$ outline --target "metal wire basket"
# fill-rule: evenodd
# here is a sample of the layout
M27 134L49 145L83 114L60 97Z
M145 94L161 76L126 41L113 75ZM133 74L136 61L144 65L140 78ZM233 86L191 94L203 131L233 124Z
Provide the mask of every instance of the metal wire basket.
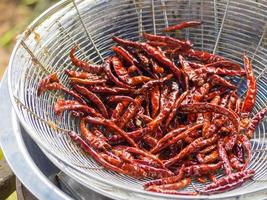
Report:
M67 137L57 127L70 130L77 130L76 122L67 114L60 118L55 116L52 108L54 102L63 94L59 92L47 93L40 98L36 96L37 84L42 78L52 72L60 72L67 68L71 69L76 68L72 65L68 55L71 47L78 45L77 56L89 62L99 63L111 53L110 47L114 44L110 38L114 35L133 40L139 40L141 32L158 33L164 27L188 20L201 20L205 23L201 26L175 33L179 37L184 37L193 41L195 48L219 54L242 64L242 55L245 51L252 60L258 84L258 94L254 113L267 105L267 78L266 74L267 64L267 51L266 47L267 37L266 29L267 15L267 0L216 0L212 1L208 0L135 0L101 0L73 1L63 0L45 12L33 22L19 38L10 60L8 77L9 81L9 91L14 108L21 122L31 136L43 150L50 159L62 170L83 184L105 195L119 199L170 199L177 198L177 196L157 194L144 191L142 187L142 182L101 168L91 158L86 155ZM253 154L253 160L248 167L256 170L255 180L267 179L266 149L266 138L267 124L266 119L258 128L252 140ZM239 188L226 193L209 196L199 196L195 197L183 196L178 198L223 198L237 196L267 188L267 182L251 181ZM238 91L241 97L247 88L244 80L236 80L240 86ZM68 86L67 79L63 73L59 73L61 82ZM187 190L193 190L190 186Z

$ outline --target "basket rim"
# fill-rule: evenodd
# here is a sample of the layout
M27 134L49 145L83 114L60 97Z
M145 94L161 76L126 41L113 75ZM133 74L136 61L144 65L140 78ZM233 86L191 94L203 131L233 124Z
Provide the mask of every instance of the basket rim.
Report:
M66 167L76 171L76 173L79 173L86 177L94 179L94 181L98 181L101 183L103 183L115 188L115 187L128 192L132 194L134 192L138 193L138 194L153 198L153 197L157 198L176 199L218 199L225 198L236 197L247 194L258 192L262 190L267 189L267 184L257 188L253 190L244 190L244 192L237 194L231 195L231 192L227 192L222 198L222 194L189 196L187 195L172 195L150 192L143 190L130 188L121 184L113 183L101 177L96 177L91 174L81 172L78 167L61 159L56 153L50 150L48 143L43 143L39 136L38 138L36 132L31 128L24 119L19 110L11 87L12 81L12 72L13 62L16 56L17 50L19 49L22 42L29 34L26 32L29 30L33 31L37 27L39 26L42 19L50 16L54 14L59 10L64 7L65 4L71 3L76 0L60 0L59 2L53 5L46 10L42 13L33 21L26 27L25 31L20 34L19 35L15 45L13 48L12 53L9 60L7 73L8 79L8 87L9 97L13 108L21 124L25 129L30 136L37 144L51 161L61 170L85 186L99 193L100 191L105 193L101 193L101 194L111 198L110 193L103 190L98 190L94 187L90 186L89 185L86 180L84 180L72 174L70 170L66 170L65 171ZM113 192L113 197L121 199L118 192Z

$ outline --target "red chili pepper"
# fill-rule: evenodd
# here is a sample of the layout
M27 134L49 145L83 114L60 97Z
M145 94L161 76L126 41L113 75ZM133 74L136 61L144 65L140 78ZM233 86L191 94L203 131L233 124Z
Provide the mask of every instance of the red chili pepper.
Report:
M233 134L225 138L224 143L225 150L228 152L232 151L233 148L236 143L238 136L237 134Z
M109 79L110 80L116 85L123 88L132 88L129 85L122 82L116 77L114 75L111 70L111 60L110 59L106 60L106 61L103 66L104 68L104 70Z
M93 85L101 85L107 82L106 81L105 79L92 80L90 79L83 79L71 77L72 78L69 78L72 83L80 84L85 85L90 85L88 86Z
M204 191L202 191L196 190L201 194L213 194L231 190L239 186L246 181L250 179L254 176L254 170L246 170L240 172L234 173L217 180L217 181L210 184L206 186Z
M115 87L99 86L88 86L90 87L86 87L92 92L103 94L110 94L114 95L119 94L125 94L134 93L135 91L135 90L128 88Z
M124 174L124 172L121 168L117 167L112 164L111 164L104 159L91 147L82 139L79 135L72 131L68 132L67 133L74 142L78 145L87 153L91 156L92 156L94 160L103 166L107 169L114 171L118 173L120 173Z
M138 164L137 164L140 168L144 170L148 175L148 177L155 178L162 178L172 176L174 175L170 170L159 168L154 167L150 165Z
M245 151L246 151L246 156L247 154L245 161L244 168L242 169L246 169L246 168L250 162L252 157L251 146L250 140L249 140L247 136L243 134L239 134L238 136L238 140L242 145Z
M98 80L99 80L99 76L95 74L89 73L90 72L77 71L66 69L65 68L65 72L64 70L65 74L66 74L70 77L74 78L83 79Z
M230 69L235 70L240 70L241 68L242 67L238 64L231 61L223 60L221 60L216 62L210 63L205 65L205 67L217 67Z
M212 74L209 78L209 80L212 86L218 85L219 86L223 86L227 87L231 89L237 89L237 86L234 85L228 81L221 77L215 74Z
M139 94L145 93L154 86L160 84L161 84L171 79L174 76L171 74L169 74L163 78L157 80L153 80L149 81L146 83L139 89L134 93Z
M223 161L223 165L224 169L226 175L228 175L232 173L232 168L230 164L230 162L227 155L226 150L225 151L223 140L220 139L218 142L217 147L220 159Z
M168 98L168 102L167 103L163 109L147 126L153 129L163 122L164 119L168 116L171 111L171 109L173 106L175 102L179 92L178 84L173 82L172 85L172 89L173 91L169 94Z
M73 100L66 100L58 99L54 106L54 110L57 116L58 115L59 115L66 110L72 110L81 112L85 114L88 114L94 117L101 117L103 116L99 113L93 108L86 105L85 105Z
M217 164L206 164L194 165L186 167L185 167L184 171L187 177L188 176L199 176L206 175L212 173L214 173L221 168L222 164L222 162L218 162Z
M183 188L187 186L191 183L191 179L190 178L186 178L178 182L169 184L161 185L154 185L150 186L147 188L145 189L148 191L157 191L158 189L167 190L178 190Z
M122 128L137 114L137 112L141 106L142 102L143 102L144 98L143 96L139 96L135 98L134 102L130 103L128 107L125 112L120 119L119 123L118 121L118 126Z
M122 59L126 61L128 65L134 65L135 67L135 64L133 64L138 62L134 56L127 50L124 48L120 46L113 46L112 49L118 56L122 57Z
M205 148L198 153L205 154L210 153L211 152L216 149L217 149L217 144L212 144L214 145L211 145Z
M54 83L54 82L59 83L59 80L56 73L52 73L54 74L51 74L42 79L39 83L37 91L37 96L39 96L47 90L46 86L49 84Z
M140 149L134 147L124 146L120 146L117 148L122 149L128 152L143 156L151 159L162 167L163 167L163 164L161 160L160 160L154 155L148 152L143 151Z
M188 94L188 91L186 91L178 97L175 102L169 115L167 119L166 118L165 126L168 127L168 126L172 120L174 116L175 115L177 110L181 105L182 102Z
M115 37L113 37L113 39L114 41L124 45L127 45L132 47L139 48L143 50L149 55L153 58L157 60L158 62L162 63L162 65L167 67L170 69L180 82L181 82L182 78L182 73L180 69L169 59L165 56L157 49L145 43L132 42Z
M248 138L252 138L253 135L257 126L258 126L260 122L264 117L267 112L267 107L266 107L261 110L251 119L246 131L246 134Z
M74 84L72 85L75 90L85 97L91 101L97 106L99 110L105 118L108 118L109 116L106 108L104 104L100 98L95 94L86 88L85 87Z
M165 28L162 30L168 32L170 31L181 30L181 29L193 27L198 26L204 23L201 21L184 21L186 22L182 22L176 25L170 26L166 28Z
M191 128L186 129L186 127L176 129L170 132L161 139L158 143L150 152L155 154L156 153L161 150L173 144L179 140L183 139L187 137L189 133L202 127L203 124L199 124L199 125L192 126ZM167 138L171 138L170 137L172 138L168 141L167 142Z
M73 64L78 67L87 72L94 73L99 73L103 72L104 69L102 65L98 65L90 64L81 60L80 60L76 57L74 55L76 48L77 47L73 47L70 52L70 57Z
M244 63L244 67L246 72L247 84L247 93L242 107L241 114L247 116L249 115L253 108L255 104L256 100L256 95L257 89L256 80L253 71L251 62L250 62L248 57L244 54L244 59L243 57Z
M230 153L229 156L229 160L232 168L238 171L240 171L244 169L244 164L241 163L236 156L232 153Z
M232 122L236 130L239 130L239 117L232 111L221 106L216 105L209 103L195 103L191 104L184 104L181 108L180 106L179 111L189 113L196 113L200 112L203 113L208 112L212 112L222 114L228 116L228 117Z
M219 61L222 61L226 59L222 57L214 54L208 53L210 52L196 50L192 49L188 49L187 51L181 52L182 55L189 58L195 59L202 62L207 63L211 63Z
M160 106L160 93L159 86L155 86L151 91L150 97L151 99L151 105L152 111L151 115L153 119L157 114L158 114Z
M218 135L217 137L216 135L211 138L205 140L202 137L198 138L191 143L182 150L179 154L174 157L170 159L166 162L164 164L165 167L169 167L177 162L181 160L185 157L193 153L206 146L208 146L212 144L218 140Z
M84 120L81 120L80 125L81 134L85 141L95 149L100 150L107 150L111 149L111 146L108 144L106 139L104 140L101 138L96 136L86 128L86 125ZM103 134L102 137L104 137Z
M111 116L111 120L113 121L117 121L120 117L124 110L128 105L129 104L128 100L127 102L125 101L121 101L123 102L118 103L116 107L113 111Z
M215 132L216 132L216 128L214 124L211 124L211 113L204 113L204 122L202 130L202 133L203 137L208 138ZM216 105L218 105L219 104L221 100L220 96L215 96L210 103Z
M152 58L151 60L152 66L151 66L154 73L163 74L164 72L164 68L159 66L157 62L155 62Z
M179 55L179 61L182 67L182 68L187 76L188 76L189 80L191 80L196 86L200 86L204 84L205 82L204 78L202 76L198 76L200 75L196 73L195 72L187 62L182 56L183 55Z
M210 153L211 154L206 155L203 159L203 163L211 163L219 159L219 154L217 150L215 150Z
M141 139L151 147L154 147L157 143L159 141L150 135L146 135Z
M134 102L134 99L129 96L114 95L113 96L109 96L107 99L107 100L109 103L120 102L126 101L127 102Z
M226 76L243 76L245 75L245 71L243 70L232 70L219 68L209 67L205 67L201 68L195 69L195 73L198 75L200 75L204 73L213 74L221 75Z
M184 41L177 39L176 39L172 37L159 35L155 35L146 33L143 33L143 37L146 39L151 41L162 42L166 43L170 46L181 46L183 48L188 49L186 48L190 48L192 47L192 43L189 41L188 40Z
M143 188L148 188L149 186L156 185L163 185L170 184L180 181L184 176L184 164L179 170L178 174L175 176L171 176L166 178L156 179L158 180L153 180L148 182L143 185L145 187Z
M137 147L137 145L134 141L134 140L129 137L125 132L110 120L109 120L102 118L95 117L95 118L89 116L88 115L85 119L86 122L90 124L91 122L91 124L102 125L112 130L117 133L117 134L121 136L131 145L135 147Z

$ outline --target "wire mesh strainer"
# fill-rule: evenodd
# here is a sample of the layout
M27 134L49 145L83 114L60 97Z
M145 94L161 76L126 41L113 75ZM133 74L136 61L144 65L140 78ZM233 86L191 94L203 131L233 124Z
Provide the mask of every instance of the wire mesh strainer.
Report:
M37 97L36 92L38 83L43 77L52 72L60 72L66 69L75 69L68 56L71 47L78 44L77 56L90 62L98 63L111 53L110 47L114 44L110 38L114 35L133 40L139 40L141 32L158 33L164 27L188 20L202 20L204 24L196 28L177 32L176 36L188 38L194 43L195 48L219 54L242 64L242 55L245 50L253 62L254 70L258 83L258 94L254 113L267 105L266 77L267 55L266 44L267 0L261 0L256 1L248 0L233 1L227 0L172 0L168 1L162 0L128 0L122 1L108 0L62 1L48 10L32 23L20 37L11 57L9 69L9 91L13 105L20 120L31 136L41 147L48 156L58 167L83 184L106 195L121 199L169 199L173 199L172 195L164 195L145 192L142 188L142 181L138 181L131 178L101 169L94 169L99 167L92 159L87 156L58 129L54 125L70 130L77 130L77 123L67 114L60 118L55 116L53 110L53 103L62 95L60 92L44 94L41 98ZM266 119L258 128L252 140L253 154L253 159L249 167L256 170L255 179L267 179L266 150L267 152L265 133L267 129ZM213 196L183 197L184 198L220 198L240 195L267 188L267 183L252 181L235 190ZM240 85L238 94L243 95L246 88L245 80L235 80ZM59 77L63 84L68 85L66 77L62 72ZM188 190L193 190L189 186Z

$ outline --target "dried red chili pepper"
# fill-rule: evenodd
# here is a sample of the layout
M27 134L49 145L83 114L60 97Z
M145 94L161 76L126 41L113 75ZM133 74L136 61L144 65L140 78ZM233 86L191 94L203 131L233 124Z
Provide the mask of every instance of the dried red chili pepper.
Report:
M190 154L195 152L204 147L212 144L216 141L218 140L218 135L217 137L216 135L211 138L205 140L202 137L198 138L191 143L182 150L179 154L174 157L170 159L166 162L165 161L164 166L169 167L175 163L179 161Z
M158 180L153 180L148 182L143 185L145 187L143 188L148 188L149 186L156 185L163 185L170 184L180 181L184 176L184 167L185 169L184 164L179 170L178 174L175 176L171 176L166 178L156 179Z
M205 65L205 67L217 67L231 69L236 70L240 70L241 68L242 67L238 64L231 61L225 60L221 60L219 61L210 63Z
M85 79L70 77L72 78L69 78L72 83L80 84L85 85L90 85L88 86L93 85L102 85L107 82L106 81L105 79L92 80L90 79Z
M244 67L246 72L247 84L247 93L242 107L241 114L246 116L243 117L247 117L249 115L253 108L255 104L256 100L256 95L257 89L256 80L253 72L252 65L248 57L244 54L244 59L243 57L244 63Z
M123 61L124 59L127 63L127 64L131 65L135 65L133 64L138 62L134 56L127 50L124 48L120 46L113 46L112 49L117 55L123 58Z
M228 116L228 117L232 122L236 130L239 130L239 118L236 114L236 113L232 111L221 106L216 105L209 103L194 103L192 104L184 104L181 108L180 106L179 111L189 113L208 112L212 112L222 114Z
M212 74L209 78L209 80L211 84L211 85L215 86L214 85L224 86L227 87L231 89L237 89L237 86L234 85L228 81L221 77L216 74Z
M205 148L198 153L205 154L210 153L211 152L216 149L217 149L217 144L212 144L214 145L211 145Z
M118 126L122 128L137 114L137 112L139 109L144 99L144 97L143 96L139 96L135 98L134 102L130 103L128 107L125 112L120 119L119 123L118 121Z
M227 137L225 137L224 141L224 145L225 149L227 152L232 151L233 148L236 143L238 136L237 134L233 134Z
M181 56L183 55L179 55L179 61L182 67L182 68L187 76L188 76L189 80L191 80L196 86L200 86L204 84L205 82L204 78L195 72L195 70L191 68L191 67L187 61Z
M211 63L219 61L222 61L226 59L222 57L214 54L209 53L205 51L200 51L192 49L188 49L187 51L181 52L182 55L189 58L195 59L202 62L207 63Z
M170 26L166 28L163 29L163 31L167 31L165 32L180 30L186 28L188 28L198 26L202 24L204 22L200 21L184 21L186 22L182 22L176 25Z
M154 73L163 74L164 72L164 68L160 67L157 62L155 62L152 58L151 60L152 66L151 66Z
M172 109L167 119L166 118L165 126L168 127L168 126L172 120L174 116L175 115L177 110L180 106L182 102L188 94L190 92L186 91L178 97L173 105Z
M157 191L158 189L169 190L178 190L183 188L187 186L191 183L191 179L190 178L186 178L178 182L169 184L161 185L152 185L145 189L148 191Z
M252 157L251 146L250 140L248 138L245 134L239 134L238 136L238 140L242 145L245 151L246 151L246 156L247 154L245 161L244 168L242 169L246 169L246 168L250 162Z
M151 91L150 97L151 99L151 107L152 111L151 115L153 119L157 114L158 114L160 106L160 93L159 86L155 86Z
M75 90L88 99L92 102L97 106L99 110L105 118L108 118L109 116L106 108L104 104L100 98L95 94L86 88L85 87L74 84L72 85Z
M243 70L232 70L219 68L209 67L205 67L201 68L195 69L195 73L198 75L200 75L204 73L221 75L226 76L243 76L245 75L245 71Z
M211 154L206 155L203 159L203 163L211 163L219 159L219 154L217 150L215 150L210 153Z
M258 126L260 122L264 117L267 112L267 107L264 108L257 113L250 121L249 125L248 125L246 130L246 134L248 138L252 138L253 135L257 126Z
M187 177L188 176L199 176L206 175L212 173L214 173L221 168L222 164L222 162L218 162L217 164L207 164L193 165L186 167L185 167L184 171Z
M119 103L118 103L116 107L113 111L111 116L111 120L114 121L118 120L126 107L128 106L129 102L127 101L123 101Z
M103 66L104 68L104 70L109 79L110 80L116 85L123 88L132 88L129 85L122 82L116 77L114 75L111 70L111 60L110 59L106 60L106 61Z
M171 74L166 75L164 78L162 78L157 80L153 80L149 81L146 83L139 89L134 93L139 94L145 93L154 86L160 84L161 84L171 79L174 76Z
M157 49L156 48L145 43L132 42L115 37L113 37L113 40L123 45L127 45L132 47L139 48L145 51L146 53L159 62L163 64L161 65L168 67L174 74L181 83L182 77L182 73L180 69L169 59L165 56Z
M54 82L59 83L59 80L56 73L52 73L54 74L51 74L42 79L39 83L37 90L37 96L39 96L47 90L46 86L49 84L54 83Z
M223 177L212 183L206 186L204 191L202 191L196 190L201 194L213 194L231 190L239 186L246 181L250 179L254 176L254 170L246 170L239 172L230 174L230 175Z
M68 132L67 133L74 142L78 145L87 153L91 156L92 156L95 161L99 163L107 169L114 171L118 173L120 173L124 174L124 171L120 168L113 165L103 159L101 155L100 155L91 147L82 139L79 135L72 131Z
M166 139L162 140L159 140L158 144L149 152L154 153L156 153L161 150L173 144L179 140L184 139L188 136L189 133L202 127L203 125L204 124L200 124L198 125L192 126L191 128L185 129L181 128L180 130L179 128L174 130L166 135L171 136L172 136L173 138L166 142L164 143L163 141ZM184 131L182 133L182 130L186 130ZM174 137L173 137L175 135L178 135Z
M110 94L114 95L119 94L125 94L134 93L135 91L135 90L128 88L115 87L99 86L88 86L90 87L86 87L92 92L103 94Z
M107 100L109 103L120 102L126 101L127 102L134 102L134 99L129 96L114 95L113 96L109 96L107 99Z
M180 46L186 49L192 47L192 43L191 42L187 40L188 41L184 41L167 36L157 35L149 34L147 33L143 33L143 37L146 39L151 41L162 42L166 43L171 46Z
M78 67L87 72L94 73L99 73L103 72L104 69L102 65L98 65L90 64L84 61L80 60L76 57L74 55L76 48L77 47L73 47L70 52L70 57L73 64Z
M86 128L86 125L84 120L81 120L80 125L81 134L85 141L95 149L98 150L107 150L111 149L111 147L107 142L107 141L102 139L102 138L96 136Z
M100 125L106 126L106 127L111 129L115 132L121 136L131 145L135 147L137 147L137 145L134 141L134 140L130 138L127 134L128 133L126 133L110 120L109 120L102 118L95 117L95 118L88 116L85 118L84 118L86 122L90 124L90 123Z
M173 91L169 94L168 98L168 102L167 103L161 112L146 126L148 127L152 129L153 129L163 122L164 119L168 116L171 111L171 109L173 106L178 95L179 91L178 84L173 82L172 85L172 89Z
M73 100L68 100L58 99L54 106L54 110L57 116L58 115L59 115L66 110L72 110L81 112L85 114L88 114L94 117L101 117L103 116L99 113L93 108L86 105L85 105Z
M220 139L218 142L217 147L220 159L223 161L223 165L224 169L226 175L228 175L232 173L232 168L230 164L230 162L228 158L228 156L224 147L224 143L223 140Z
M232 153L230 153L229 156L229 160L232 168L238 171L240 171L244 169L244 164L241 163L236 156Z

